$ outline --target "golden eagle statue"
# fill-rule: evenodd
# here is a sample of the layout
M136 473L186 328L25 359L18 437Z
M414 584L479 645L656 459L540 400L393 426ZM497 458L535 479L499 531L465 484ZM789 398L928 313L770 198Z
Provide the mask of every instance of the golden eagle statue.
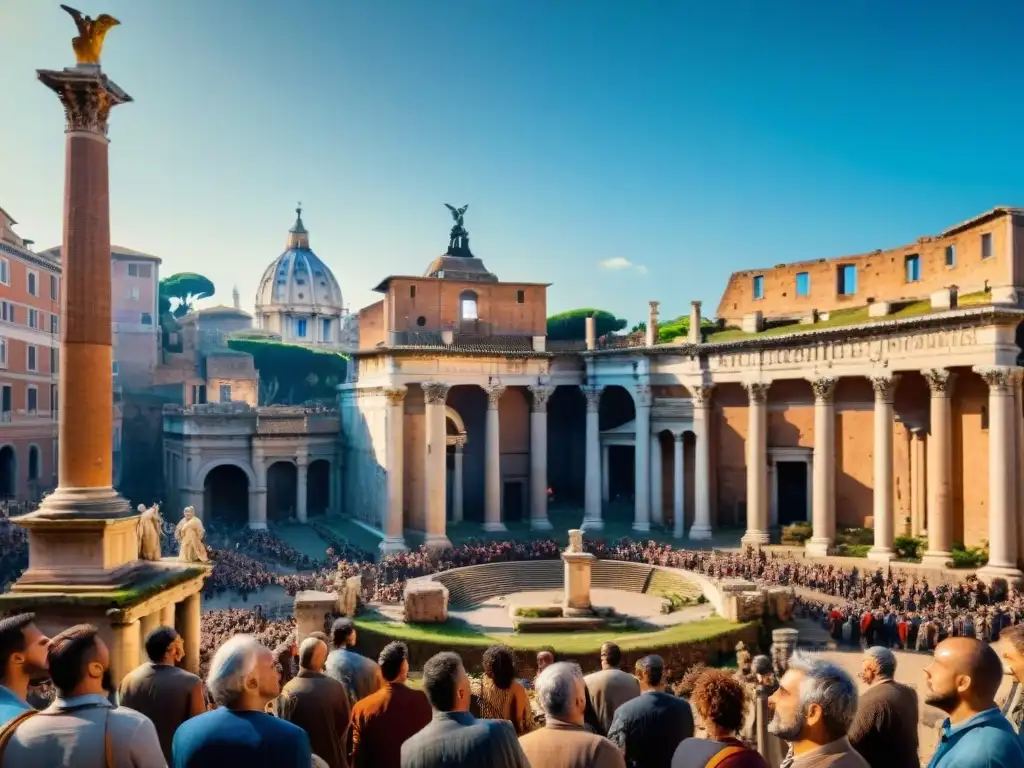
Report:
M107 14L102 14L95 19L84 15L79 11L66 5L59 6L74 19L79 33L72 41L78 64L87 64L98 65L105 37L109 29L120 24L118 20Z

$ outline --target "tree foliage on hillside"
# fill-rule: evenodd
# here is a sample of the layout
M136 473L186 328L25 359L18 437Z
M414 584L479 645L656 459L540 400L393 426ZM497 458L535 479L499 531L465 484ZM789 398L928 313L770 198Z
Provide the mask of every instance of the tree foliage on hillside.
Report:
M196 300L212 296L215 292L215 286L208 278L197 273L176 273L160 281L160 298L162 311L165 300L167 307L175 317L181 317L191 311Z
M549 340L558 341L581 340L586 339L586 318L592 315L595 319L596 336L600 337L625 328L628 322L624 319L618 318L612 313L602 310L591 308L582 308L564 312L550 316L547 320L547 335Z
M349 360L345 355L327 350L318 350L271 340L239 337L232 337L227 342L230 349L251 354L260 377L259 405L297 405L312 401L316 401L333 404L336 398L336 386L345 382Z
M688 315L684 315L658 325L658 343L667 343L678 337L687 335L689 331L689 327L690 319ZM707 334L713 332L718 328L715 322L706 318L702 318L701 324L702 334Z

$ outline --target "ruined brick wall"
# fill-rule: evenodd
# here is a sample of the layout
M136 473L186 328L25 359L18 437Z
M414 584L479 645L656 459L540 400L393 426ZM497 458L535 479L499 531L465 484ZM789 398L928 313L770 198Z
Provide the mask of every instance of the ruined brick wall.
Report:
M532 335L544 335L546 330L546 287L530 284L473 282L431 278L413 279L398 278L391 281L387 303L387 327L400 331L438 331L451 329L488 334ZM465 291L473 291L477 297L478 324L460 324L460 298ZM521 291L523 300L518 300Z
M387 335L384 321L385 317L384 312L385 301L381 300L360 310L358 315L359 349L370 349L375 347L379 344L387 341Z

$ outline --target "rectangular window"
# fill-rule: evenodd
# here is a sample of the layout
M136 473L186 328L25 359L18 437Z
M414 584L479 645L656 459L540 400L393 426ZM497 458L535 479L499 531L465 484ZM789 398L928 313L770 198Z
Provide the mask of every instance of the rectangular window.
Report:
M307 331L307 319L298 319L296 322L296 336L300 338L305 338Z
M328 317L322 320L322 341L331 341L331 321Z
M416 286L414 285L410 287L410 298L415 298L416 296Z
M145 325L153 325L153 320L151 313L141 313L140 318L140 324Z
M801 272L796 274L796 295L799 297L805 297L810 295L810 280L808 272Z
M54 275L50 275L50 295L52 300L56 300L59 298L58 285L58 278Z
M854 295L857 290L857 270L856 265L848 264L837 266L837 295Z
M910 254L905 257L905 277L907 283L919 282L921 278L920 258L918 254Z
M232 394L232 388L231 384L220 384L220 402L225 403L231 402Z
M54 420L57 420L58 408L58 385L54 384L50 384L50 405L51 415Z
M0 318L5 322L9 322L13 323L15 315L14 311L14 307L9 301L3 301L0 305Z
M59 316L56 314L52 314L50 318L50 333L55 335L59 333Z
M41 327L38 310L30 308L28 310L28 326L31 328L37 328Z
M26 403L28 414L35 414L38 409L38 391L36 386L29 386L27 389L27 399Z
M27 289L29 294L33 296L38 296L38 274L33 270L27 270Z
M478 316L477 301L473 298L466 298L461 300L461 316L463 321L474 321L479 319Z
M37 350L36 346L31 344L27 346L27 370L34 372L38 371Z
M945 246L945 265L948 267L955 267L956 261L956 246L953 244Z
M59 349L55 347L50 347L50 373L57 373L58 371Z
M0 284L10 285L9 261L5 258L0 258Z
M4 385L2 388L2 403L0 403L0 412L2 412L2 420L6 422L11 421L11 413L13 408L12 397L13 399L12 387L8 385Z
M521 289L517 291L517 304L525 304L525 291Z
M981 258L986 259L993 256L993 242L991 233L985 233L981 235Z
M753 298L756 300L764 298L764 279L763 275L758 275L753 278Z
M0 337L0 366L6 367L7 363L8 346L6 338Z
M206 385L192 385L192 404L206 404Z

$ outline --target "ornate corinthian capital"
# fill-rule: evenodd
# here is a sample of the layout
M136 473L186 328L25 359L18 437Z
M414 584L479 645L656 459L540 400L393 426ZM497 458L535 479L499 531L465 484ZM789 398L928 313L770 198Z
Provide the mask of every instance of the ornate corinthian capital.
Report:
M597 412L599 408L601 396L603 388L599 387L593 387L581 385L581 389L587 401L587 410L593 412Z
M933 369L926 369L921 372L928 384L930 391L933 396L949 396L956 376L949 369L941 368L935 368Z
M1018 376L1018 368L1009 366L977 366L973 368L975 373L982 377L991 390L1009 393L1011 392Z
M891 403L893 399L899 380L899 374L879 374L870 378L875 394L876 400L887 403Z
M637 386L634 392L635 405L638 407L648 407L652 405L653 395L650 387L642 385L641 386Z
M450 385L442 382L425 382L421 383L424 394L424 398L427 404L444 404L447 394L450 389Z
M489 409L497 409L500 400L506 389L506 386L501 384L493 384L485 388L488 398L488 405Z
M72 69L60 71L39 70L37 74L41 82L57 94L65 111L67 132L85 132L106 136L110 110L115 106L133 100L99 71L82 71Z
M761 382L746 382L742 385L747 390L750 404L762 404L766 403L768 390L771 383Z
M692 396L692 403L695 408L710 407L714 386L713 384L702 384L690 388Z
M397 405L403 403L408 389L404 386L399 387L385 388L384 391L385 396L389 404Z
M825 376L810 380L810 382L816 401L820 402L829 403L833 402L834 394L838 379L834 377Z
M554 388L542 385L534 385L529 387L533 397L532 408L534 412L546 413L548 400L553 392Z

